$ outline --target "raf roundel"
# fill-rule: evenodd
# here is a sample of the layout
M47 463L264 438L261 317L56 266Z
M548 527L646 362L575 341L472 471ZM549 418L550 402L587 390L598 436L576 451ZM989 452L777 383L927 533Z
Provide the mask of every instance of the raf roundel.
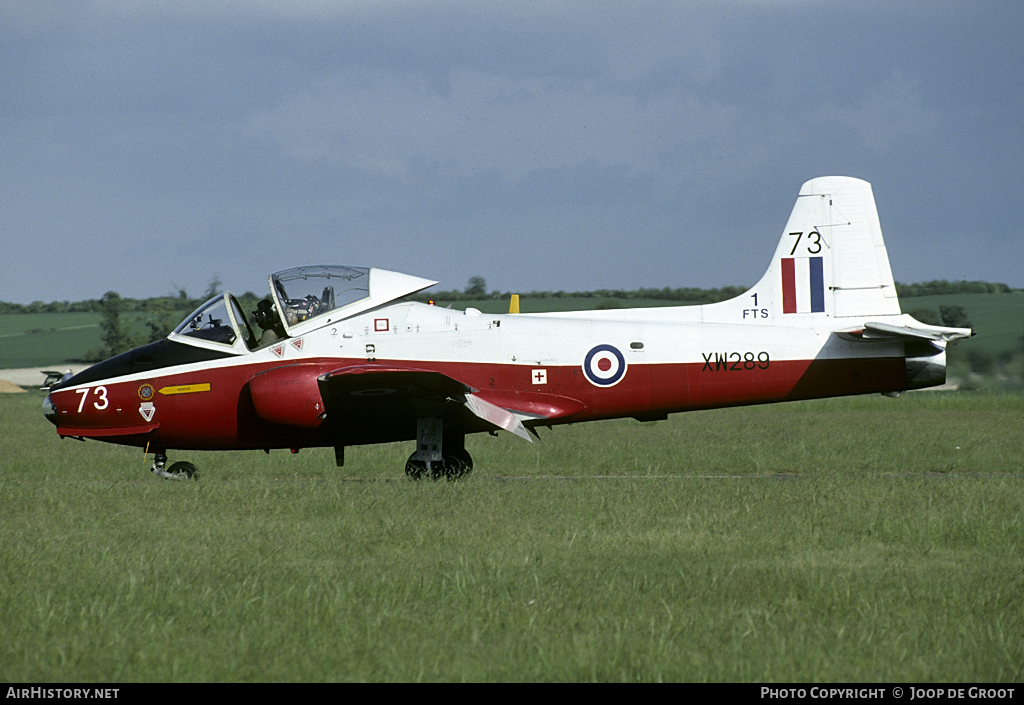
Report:
M622 353L614 346L607 344L602 344L592 348L585 357L582 368L586 377L592 384L602 387L610 387L620 382L626 371L626 362Z

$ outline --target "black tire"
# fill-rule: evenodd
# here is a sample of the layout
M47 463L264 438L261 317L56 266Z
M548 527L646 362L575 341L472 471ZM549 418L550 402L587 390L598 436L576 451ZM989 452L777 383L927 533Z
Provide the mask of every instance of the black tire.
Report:
M411 479L417 481L423 479L427 474L426 462L419 460L415 460L413 456L410 456L406 463L405 474Z
M181 477L184 479L194 479L198 480L198 473L196 467L192 463L185 461L178 461L169 466L165 471L169 474Z
M454 454L450 455L444 457L440 475L449 481L456 481L465 477L471 472L473 468L471 456L464 449Z

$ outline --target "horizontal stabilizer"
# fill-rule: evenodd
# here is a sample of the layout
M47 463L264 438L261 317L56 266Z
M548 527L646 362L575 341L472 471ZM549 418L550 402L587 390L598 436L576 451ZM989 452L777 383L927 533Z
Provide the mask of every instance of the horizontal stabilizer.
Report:
M923 340L946 342L959 339L968 338L974 335L974 330L967 328L960 328L933 326L921 323L911 318L912 325L897 325L880 322L864 322L863 339L888 339Z

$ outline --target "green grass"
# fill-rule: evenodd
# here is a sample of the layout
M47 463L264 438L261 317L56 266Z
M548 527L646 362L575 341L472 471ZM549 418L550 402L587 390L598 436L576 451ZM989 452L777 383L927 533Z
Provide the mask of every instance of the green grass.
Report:
M836 682L855 681L1019 682L1024 662L1024 473L1024 398L1013 395L917 393L896 400L866 397L684 414L649 425L627 420L556 428L532 445L506 434L468 439L478 469L463 483L412 483L400 476L409 443L348 449L346 468L336 469L330 448L289 453L171 453L198 463L200 482L166 482L150 475L140 450L59 439L40 414L41 394L0 395L0 680L15 681L698 681Z

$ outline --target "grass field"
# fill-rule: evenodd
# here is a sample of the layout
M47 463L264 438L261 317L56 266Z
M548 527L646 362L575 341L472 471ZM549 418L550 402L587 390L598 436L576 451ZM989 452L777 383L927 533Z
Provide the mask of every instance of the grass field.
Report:
M682 414L649 425L627 420L557 428L532 445L506 434L468 439L478 470L459 484L412 483L400 475L409 445L350 448L343 469L336 469L331 449L286 453L176 453L170 458L196 461L203 479L194 483L153 478L140 451L92 442L60 441L40 413L41 394L0 395L0 680L9 682L128 681L529 681L1020 682L1024 665L1024 397L1010 395L927 392L892 399L865 397Z

